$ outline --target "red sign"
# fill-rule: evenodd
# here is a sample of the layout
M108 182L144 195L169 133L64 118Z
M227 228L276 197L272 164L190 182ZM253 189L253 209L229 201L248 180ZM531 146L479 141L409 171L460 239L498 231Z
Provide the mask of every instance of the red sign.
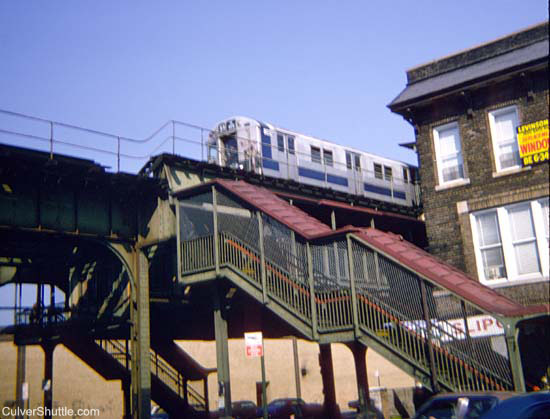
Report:
M249 333L245 333L245 350L246 356L250 358L259 357L263 356L263 341L262 332L251 332Z

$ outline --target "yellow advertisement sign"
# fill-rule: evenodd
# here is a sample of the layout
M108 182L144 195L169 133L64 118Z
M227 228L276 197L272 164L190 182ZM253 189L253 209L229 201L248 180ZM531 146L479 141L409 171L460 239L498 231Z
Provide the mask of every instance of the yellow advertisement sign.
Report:
M523 167L548 162L549 158L549 121L547 119L524 125L518 126L517 133L518 146Z

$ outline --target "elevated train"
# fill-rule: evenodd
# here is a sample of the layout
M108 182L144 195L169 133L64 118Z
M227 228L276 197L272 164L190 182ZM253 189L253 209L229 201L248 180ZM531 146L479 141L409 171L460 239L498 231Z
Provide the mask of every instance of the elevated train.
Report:
M295 132L245 117L233 117L219 122L211 133L207 144L209 162L222 166L244 169L276 178L291 179L306 184L327 188L411 207L420 205L417 182L417 168L408 164L336 144L331 142Z

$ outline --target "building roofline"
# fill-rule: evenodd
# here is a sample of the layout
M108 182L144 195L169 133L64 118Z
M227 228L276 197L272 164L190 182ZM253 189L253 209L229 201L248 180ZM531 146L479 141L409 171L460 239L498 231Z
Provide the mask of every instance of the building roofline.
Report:
M483 61L491 58L532 44L549 38L548 29L549 20L541 22L489 41L450 54L413 67L407 70L407 84L410 85L420 81L429 78Z
M406 69L407 72L432 64L436 62L440 61L480 48L484 47L491 44L496 43L504 39L518 34L522 32L528 31L542 25L548 23L548 21L543 21L518 30L514 32L500 36L496 38L489 41L482 42L474 46L468 47L446 55Z

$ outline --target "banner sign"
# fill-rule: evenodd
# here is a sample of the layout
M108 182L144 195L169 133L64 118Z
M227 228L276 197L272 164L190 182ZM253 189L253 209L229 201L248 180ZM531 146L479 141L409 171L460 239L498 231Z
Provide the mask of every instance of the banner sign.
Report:
M451 319L444 321L439 321L433 318L431 321L432 326L431 330L433 341L446 342L457 340L461 340L466 338L466 324L462 317L457 319ZM503 325L494 318L488 315L476 315L467 318L467 329L471 338L477 338L504 335L504 330ZM401 323L408 329L415 332L423 338L427 338L427 331L426 322L422 320L416 320L412 321L405 321Z
M548 119L522 125L517 127L517 135L518 147L523 167L528 166L535 165L548 162L549 158L549 130Z

